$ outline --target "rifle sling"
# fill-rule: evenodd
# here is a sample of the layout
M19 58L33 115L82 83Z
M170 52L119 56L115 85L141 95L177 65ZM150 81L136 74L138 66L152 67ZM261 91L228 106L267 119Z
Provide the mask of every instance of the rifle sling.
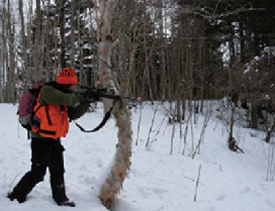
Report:
M89 130L84 129L84 128L75 121L74 121L77 127L83 132L89 133L98 131L100 129L105 125L109 118L110 118L113 107L113 105L108 112L107 111L103 119L99 125L93 129Z

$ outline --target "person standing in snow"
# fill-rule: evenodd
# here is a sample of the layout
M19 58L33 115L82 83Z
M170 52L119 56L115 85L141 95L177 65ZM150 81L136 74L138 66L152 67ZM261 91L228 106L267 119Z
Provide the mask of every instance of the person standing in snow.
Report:
M89 107L89 101L85 96L86 93L82 93L75 91L75 86L78 82L75 70L72 68L64 68L59 73L55 82L50 82L43 86L37 98L37 102L34 108L35 113L32 120L31 147L32 154L31 161L31 170L25 174L19 182L9 194L8 192L8 198L12 201L16 199L19 203L25 202L27 196L35 186L35 185L43 180L46 173L46 169L49 168L50 176L50 181L52 193L52 197L59 206L68 206L75 207L75 203L68 198L66 194L64 179L64 165L63 154L64 148L61 142L61 137L66 137L69 127L69 120L74 120L80 117L86 113ZM94 100L98 100L99 96L93 95Z

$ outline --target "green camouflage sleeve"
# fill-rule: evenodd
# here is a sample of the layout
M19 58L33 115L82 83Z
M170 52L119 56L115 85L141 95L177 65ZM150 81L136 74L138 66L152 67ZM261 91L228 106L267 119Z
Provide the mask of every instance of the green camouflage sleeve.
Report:
M75 120L81 117L82 116L88 111L89 107L89 102L81 102L81 104L76 107L72 108L74 107L68 107L68 113L70 120Z
M63 105L71 107L75 107L80 104L80 102L79 98L76 93L65 93L60 91L56 89L51 86L44 86L41 90L41 94L40 103L45 104L59 105Z

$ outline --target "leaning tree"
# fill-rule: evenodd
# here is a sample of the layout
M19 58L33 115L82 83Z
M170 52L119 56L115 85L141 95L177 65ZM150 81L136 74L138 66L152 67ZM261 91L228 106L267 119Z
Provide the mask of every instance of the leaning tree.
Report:
M131 164L130 160L131 154L132 135L131 120L131 113L125 104L121 101L109 101L111 100L103 100L105 111L110 108L112 103L114 104L113 113L116 121L116 125L118 128L118 143L114 161L109 174L101 187L99 197L104 206L111 209L114 205L115 198L117 194L121 190L123 182L127 174ZM112 19L116 3L116 0L97 0L96 4L98 7L96 22L97 20L97 28L99 63L99 70L98 74L99 78L97 86L107 88L108 91L118 95L118 87L116 87L111 74L111 56L112 48L114 44Z

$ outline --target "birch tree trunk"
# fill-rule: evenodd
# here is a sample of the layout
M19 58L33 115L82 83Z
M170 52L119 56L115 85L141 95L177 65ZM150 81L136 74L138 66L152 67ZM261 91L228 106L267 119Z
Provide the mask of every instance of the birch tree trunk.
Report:
M65 4L65 0L59 0L58 13L60 24L60 31L61 47L61 51L59 55L59 59L61 67L62 68L66 67L67 65L66 66L65 49L66 48L65 45L67 44L65 40L65 10L64 6ZM72 33L74 33L73 31Z
M114 161L109 174L106 179L104 183L101 187L99 196L101 201L103 205L109 209L114 207L115 198L121 189L124 180L127 175L129 169L131 164L130 160L132 147L132 137L131 118L131 114L126 105L121 102L115 102L113 113L116 121L116 125L118 128L118 141L117 148L115 156ZM114 11L115 5L115 0L98 0L99 12L99 16L97 17L98 35L98 42L99 64L99 77L98 86L107 88L108 91L113 91L116 95L119 90L115 86L114 82L111 76L111 61L110 63L111 55L111 50L113 42L112 27L112 16ZM103 102L106 111L109 107L110 109L111 104L110 100L104 100Z
M12 19L11 11L10 0L8 0L7 10L8 14L7 15L7 24L6 38L8 38L8 49L9 59L6 60L6 67L8 67L7 78L8 83L7 84L7 97L8 101L7 102L15 104L16 97L15 88L15 32L14 23Z
M22 49L23 58L22 63L22 70L21 68L22 73L22 77L24 82L23 81L24 86L23 88L25 91L28 85L26 81L27 81L27 78L29 78L27 74L27 42L25 30L25 19L23 9L23 4L22 0L19 0L19 11L20 19L21 31Z
M6 29L5 31L6 23L6 19L5 15L6 11L5 6L5 2L4 0L0 8L1 13L0 17L1 23L0 22L1 27L0 38L0 44L1 49L0 56L0 93L0 102L3 103L4 101L5 79L5 60L6 54L2 52L6 52L6 42L5 44L6 38Z
M41 67L40 63L41 63L41 26L41 19L42 21L41 12L41 4L40 6L41 1L40 0L36 0L36 12L35 27L36 25L35 32L35 45L33 46L34 48L34 54L35 76L35 81L41 80L41 75L42 75L40 67Z

